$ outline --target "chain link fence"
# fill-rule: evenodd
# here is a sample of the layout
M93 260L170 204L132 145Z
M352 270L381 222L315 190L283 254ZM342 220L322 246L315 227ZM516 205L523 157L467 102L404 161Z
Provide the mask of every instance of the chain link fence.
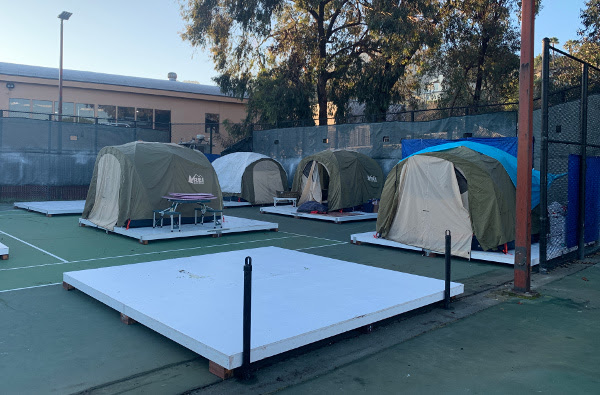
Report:
M297 165L301 158L328 149L347 149L360 152L376 160L381 166L385 175L402 157L402 140L411 139L456 139L468 137L516 137L518 119L517 112L504 111L485 114L453 117L427 121L401 122L397 121L389 122L321 126L275 129L260 131L255 130L253 134L253 151L272 157L280 162L292 179Z
M92 174L97 154L103 146L118 145L139 140L165 142L170 142L170 131L127 126L120 127L96 123L79 123L64 121L45 120L11 116L2 116L0 122L0 201L9 202L20 200L68 200L85 199Z
M538 162L534 162L541 172L540 249L540 263L543 268L555 265L565 260L574 258L583 259L585 255L596 252L600 247L600 70L570 55L552 47L545 41L543 55L541 110L534 119L534 129L540 142L540 156ZM552 181L548 187L546 180Z

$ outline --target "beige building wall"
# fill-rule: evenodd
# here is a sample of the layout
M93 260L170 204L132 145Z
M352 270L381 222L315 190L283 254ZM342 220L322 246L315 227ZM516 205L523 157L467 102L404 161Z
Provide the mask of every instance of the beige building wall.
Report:
M204 127L205 117L207 113L219 115L220 122L228 120L234 123L240 122L245 116L245 104L239 100L231 97L163 90L83 82L63 81L63 102L94 104L97 116L97 105L106 105L152 109L159 110L171 110L171 124L198 124L196 125L174 125L172 129L171 141L175 143L182 141L189 141L198 134L205 134ZM11 98L42 100L58 102L58 80L8 75L0 75L0 109L9 110L9 102ZM213 153L220 153L223 149L218 138L213 138ZM221 124L219 134L226 138L227 133ZM15 88L9 89L6 83L13 83Z

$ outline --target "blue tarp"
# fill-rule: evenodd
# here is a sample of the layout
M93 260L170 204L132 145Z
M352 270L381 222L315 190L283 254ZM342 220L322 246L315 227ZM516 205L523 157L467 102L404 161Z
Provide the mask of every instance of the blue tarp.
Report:
M215 160L221 156L218 154L214 154L204 153L204 154L211 163Z
M438 145L423 149L408 156L429 152L437 152L447 150L458 147L465 147L498 160L503 166L511 179L512 183L516 188L517 178L517 158L497 148L491 146L470 141L457 141L455 142ZM531 208L536 207L540 201L540 172L532 169L532 183ZM561 175L548 174L548 185L549 187L553 180L566 174L559 174Z
M436 139L418 139L402 140L402 158L406 158L411 155L417 152L430 147L453 142L467 141L491 146L506 152L515 157L517 156L518 142L518 137L502 137L500 138L467 138L454 140Z
M589 243L598 240L598 225L600 204L598 194L600 190L600 157L587 157L586 164L585 207L585 243ZM578 241L579 193L579 176L581 156L570 154L568 162L568 199L566 225L566 247L570 248L578 245Z

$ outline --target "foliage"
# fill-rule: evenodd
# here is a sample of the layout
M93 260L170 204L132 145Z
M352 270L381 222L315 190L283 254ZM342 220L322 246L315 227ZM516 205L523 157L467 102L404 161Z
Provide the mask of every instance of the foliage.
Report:
M250 0L242 2L237 0L187 0L182 6L182 14L188 25L182 37L193 45L209 48L219 76L216 80L222 90L248 100L248 121L256 119L269 122L302 117L311 118L312 106L317 103L319 123L326 122L329 101L337 108L338 116L346 111L349 98L356 97L368 104L367 111L379 112L393 101L402 97L401 79L415 54L435 41L436 27L437 0L418 0L395 2L383 0Z
M518 88L519 57L517 53L520 43L519 31L512 16L519 11L517 0L448 0L443 7L444 15L443 19L444 43L433 54L429 74L435 76L442 74L444 93L440 101L442 106L471 106L475 107L488 103L495 103L514 100L517 96Z

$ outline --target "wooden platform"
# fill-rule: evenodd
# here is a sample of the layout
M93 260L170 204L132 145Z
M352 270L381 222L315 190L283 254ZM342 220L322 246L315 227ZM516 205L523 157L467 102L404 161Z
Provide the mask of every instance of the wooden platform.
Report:
M277 214L296 217L294 218L306 218L332 222L337 223L356 221L377 219L377 213L367 213L359 211L338 213L340 212L331 212L327 214L314 214L297 212L297 208L290 205L284 206L278 206L274 207L270 206L260 208L261 213Z
M223 203L223 207L226 208L242 207L246 207L251 206L251 203L247 202L243 202L231 201L224 200Z
M181 231L175 231L171 232L170 226L158 227L154 228L150 227L133 228L127 229L123 227L115 227L112 232L125 236L137 239L143 244L147 244L150 240L159 240L210 235L215 237L219 237L223 234L270 230L277 231L279 227L277 223L266 222L224 215L224 220L222 228L215 228L212 222L203 225L185 224L181 226ZM80 218L79 221L80 226L89 226L109 231L94 224L88 220Z
M274 247L252 249L64 273L65 288L74 287L116 310L128 318L148 327L208 359L213 367L210 371L225 375L242 364L243 265L246 257L251 256L253 265L252 298L251 362L257 361L436 302L443 300L444 281L342 261ZM463 284L451 283L451 296L463 293Z
M49 201L27 202L15 202L13 207L41 213L47 216L62 214L80 214L84 212L85 200L77 200L75 201Z
M417 251L423 251L422 247L417 247L389 240L374 237L375 232L364 232L366 233L354 234L351 235L351 242L355 244L361 244L363 243L389 247ZM489 252L472 250L471 255L471 259L492 262L514 265L514 250L509 250L507 254L499 252ZM539 244L536 243L531 245L531 266L538 265L539 263Z
M7 260L9 257L9 247L5 246L4 244L0 243L0 259L3 260Z

